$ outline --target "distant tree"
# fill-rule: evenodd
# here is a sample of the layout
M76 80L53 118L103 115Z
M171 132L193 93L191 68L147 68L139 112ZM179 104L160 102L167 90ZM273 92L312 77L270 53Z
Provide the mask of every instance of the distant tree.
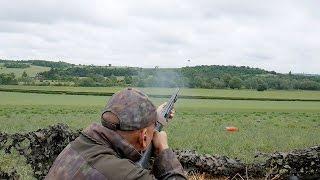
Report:
M0 76L0 84L7 85L14 85L18 84L18 82L16 78L15 77L14 73L4 74L6 73L1 73Z
M105 79L102 75L96 74L90 74L89 77L91 77L93 80L94 81L98 83L103 84L105 83Z
M257 91L263 91L267 90L268 86L267 88L267 83L263 80L262 79L258 79L257 82Z
M31 79L26 72L27 71L23 71L23 72L20 79L18 80L24 83L25 84L29 84L32 80Z
M89 78L84 78L80 79L77 85L79 86L88 87L92 87L96 86L96 84L94 80L92 78L88 77Z
M57 68L65 68L74 66L74 64L72 64L60 61L58 62L49 61L41 60L27 60L29 61L25 61L32 64L33 65L46 67Z
M292 79L291 82L293 90L294 89L299 89L300 85L300 82L297 80L296 79Z
M232 77L230 74L226 73L222 75L222 78L226 86L229 87L229 83Z
M274 71L270 71L270 74L276 75L277 73Z
M22 76L20 77L25 78L29 77L28 76L28 73L27 75L26 71L23 71Z
M217 78L213 78L215 79L212 79L212 81L214 84L214 88L221 89L225 88L226 86L226 84L224 83L225 82Z
M242 85L242 80L240 78L236 77L232 77L232 78L229 82L229 84L230 88L235 89L235 88L240 89Z
M131 76L125 76L124 79L125 83L128 84L132 84L133 81Z
M5 62L4 67L9 68L21 68L24 69L22 68L27 68L31 66L28 64L17 62L8 62L10 63L6 63Z
M279 89L285 89L283 90L292 89L293 86L292 85L290 80L286 78L282 78L284 79L279 79Z
M112 85L112 86L116 86L117 84L117 77L113 75L109 77L110 81Z
M257 82L256 78L249 78L244 81L243 82L244 87L245 85L245 88L250 89L256 89L257 87Z
M307 90L320 90L320 84L314 81L308 80L303 80L300 85L300 89Z

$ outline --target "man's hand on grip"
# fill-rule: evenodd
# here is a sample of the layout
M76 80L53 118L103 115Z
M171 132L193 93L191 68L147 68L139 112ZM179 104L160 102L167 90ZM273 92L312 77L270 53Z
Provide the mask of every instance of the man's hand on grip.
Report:
M153 137L153 145L155 149L155 152L157 155L162 151L169 148L168 144L167 135L165 131L160 131L162 132L155 131Z

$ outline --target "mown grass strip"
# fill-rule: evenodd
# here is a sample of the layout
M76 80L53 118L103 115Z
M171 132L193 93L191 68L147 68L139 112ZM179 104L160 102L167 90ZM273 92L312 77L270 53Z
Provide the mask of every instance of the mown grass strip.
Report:
M243 100L264 101L305 101L316 102L320 102L320 99L312 99L292 98L278 98L258 97L260 98L252 97L233 97L213 96L203 96L191 95L193 96L187 95L180 95L179 98L186 99L205 99L226 100ZM111 96L115 93L111 92L91 92L60 90L48 90L30 89L26 89L4 88L0 88L0 91L7 92L14 92L27 93L48 94L57 94L78 95L82 95L101 96ZM169 95L149 94L147 95L154 98L167 98L171 96Z
M46 94L59 94L76 95L86 95L103 96L111 96L115 93L105 92L77 92L73 91L55 90L46 90L28 89L8 89L0 88L0 91L7 92L12 92L29 93Z

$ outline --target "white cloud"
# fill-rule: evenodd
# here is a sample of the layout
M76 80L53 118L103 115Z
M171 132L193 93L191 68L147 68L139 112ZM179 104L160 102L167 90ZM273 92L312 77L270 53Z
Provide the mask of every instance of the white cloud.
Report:
M229 0L213 1L209 0L189 1L174 0L152 1L147 0L139 1L98 1L70 0L66 1L40 0L19 1L15 0L2 0L0 4L0 58L7 59L37 59L62 60L77 64L108 64L150 67L158 65L162 67L179 67L189 65L209 64L240 65L259 67L280 72L295 72L320 73L320 53L318 49L320 45L320 13L317 8L320 4L320 1L255 1L245 0L237 1ZM191 58L191 62L186 61Z

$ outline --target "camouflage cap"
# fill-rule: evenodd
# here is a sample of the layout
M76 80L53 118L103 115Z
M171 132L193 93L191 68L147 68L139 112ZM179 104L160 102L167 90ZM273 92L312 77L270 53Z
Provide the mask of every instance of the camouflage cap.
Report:
M109 101L106 106L102 114L102 115L106 112L112 112L119 120L119 124L115 124L111 123L114 128L110 128L110 122L102 119L101 124L111 129L116 129L128 131L131 130L136 130L144 128L156 122L157 117L157 113L155 105L151 102L146 94L136 89L132 88L127 88L123 90L114 94Z

